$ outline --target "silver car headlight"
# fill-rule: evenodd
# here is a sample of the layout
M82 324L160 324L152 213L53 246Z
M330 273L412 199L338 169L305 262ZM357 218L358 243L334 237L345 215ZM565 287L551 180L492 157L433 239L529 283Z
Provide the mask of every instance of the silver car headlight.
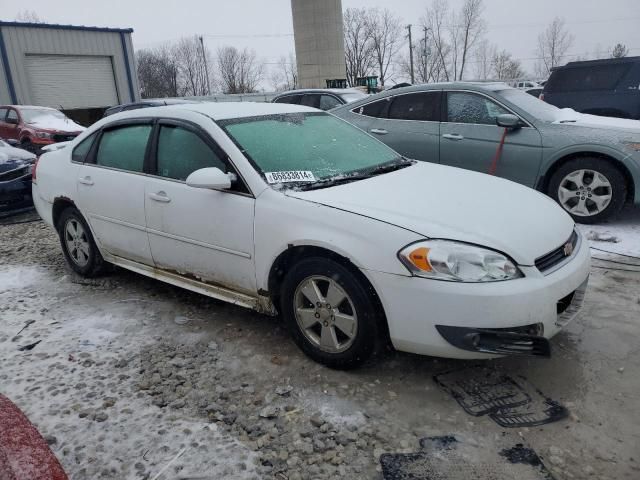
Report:
M496 251L459 242L442 240L428 240L411 244L404 248L398 253L398 257L414 276L450 281L465 282L486 282L508 280L523 277L522 273L514 263L504 255Z

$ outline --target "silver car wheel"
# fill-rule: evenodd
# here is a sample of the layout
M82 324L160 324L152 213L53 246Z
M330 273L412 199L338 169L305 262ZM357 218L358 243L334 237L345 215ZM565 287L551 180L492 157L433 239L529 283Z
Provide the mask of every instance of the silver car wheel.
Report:
M74 263L80 267L86 266L89 262L90 244L83 226L76 218L69 218L66 223L64 229L64 240L69 256Z
M574 215L583 217L592 216L600 213L608 207L612 199L612 186L608 178L601 173L594 170L583 169L572 172L565 176L560 183L558 190L558 196L559 202L565 210Z
M345 291L333 279L323 276L311 276L302 281L295 290L294 299L294 310L297 323L302 333L313 345L326 352L333 353L345 352L353 343L356 337L358 326L358 321L355 309L352 301Z

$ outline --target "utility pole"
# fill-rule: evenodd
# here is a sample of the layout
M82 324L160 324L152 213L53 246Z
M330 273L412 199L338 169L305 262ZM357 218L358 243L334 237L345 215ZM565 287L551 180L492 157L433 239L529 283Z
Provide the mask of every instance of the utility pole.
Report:
M413 52L412 35L412 30L411 32L412 25L407 25L408 33L409 44L410 56L410 70L411 84L415 83L414 66Z
M423 27L424 37L424 48L423 53L424 61L423 59L424 65L423 63L424 70L423 81L428 84L427 72L428 74L428 27L424 26L426 27Z
M210 88L210 81L209 77L207 60L204 46L203 37L204 36L199 37L202 49L202 56L205 68L205 72L207 84L207 89L208 95L211 95Z

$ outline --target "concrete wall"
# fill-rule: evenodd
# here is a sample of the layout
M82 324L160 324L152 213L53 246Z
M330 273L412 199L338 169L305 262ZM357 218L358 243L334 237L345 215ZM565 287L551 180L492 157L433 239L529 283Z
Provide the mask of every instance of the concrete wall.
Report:
M299 84L299 88L326 88L326 79L346 79L346 68L344 50L343 21L341 0L291 0Z
M31 54L87 55L112 57L112 61L116 88L119 102L123 103L139 100L139 89L136 75L131 30L107 29L41 24L21 24L14 22L0 22L0 104L31 104L30 84L25 66L25 56ZM9 84L9 77L13 86L13 94ZM7 75L7 66L10 76Z

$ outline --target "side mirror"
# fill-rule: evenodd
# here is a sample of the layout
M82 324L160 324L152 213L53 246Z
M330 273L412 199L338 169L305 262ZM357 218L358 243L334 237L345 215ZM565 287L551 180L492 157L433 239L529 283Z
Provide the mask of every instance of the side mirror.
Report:
M15 139L6 139L5 142L14 147L18 147L19 145L19 141Z
M219 169L215 167L210 167L197 170L190 174L186 180L186 185L196 188L219 190L229 189L232 183L232 179L230 175L223 172Z
M496 117L496 124L501 127L511 129L517 129L522 127L523 125L519 117L515 115L511 114L501 114Z

